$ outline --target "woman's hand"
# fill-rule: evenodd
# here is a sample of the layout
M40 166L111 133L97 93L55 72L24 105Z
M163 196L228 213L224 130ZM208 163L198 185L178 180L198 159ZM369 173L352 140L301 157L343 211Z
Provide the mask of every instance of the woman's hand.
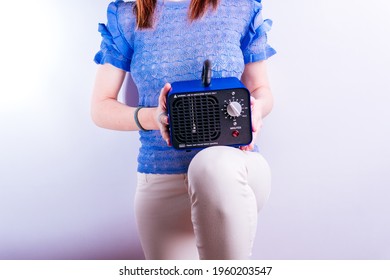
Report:
M261 128L263 123L262 118L262 109L261 102L260 100L256 100L255 98L251 96L251 111L252 131L252 136L253 134L252 142L248 145L240 147L241 150L246 151L250 151L254 149L256 139L259 132Z
M167 82L162 89L161 88L159 99L159 103L156 112L156 118L162 137L169 147L170 145L171 147L168 122L167 108L166 103L167 96L169 92L171 89L171 85Z
M261 60L263 61L259 61L246 64L244 71L241 77L241 80L248 89L251 94L252 125L253 139L249 145L240 148L245 151L253 150L255 145L256 138L262 126L263 122L263 118L267 116L271 112L273 105L273 97L269 85L268 77L266 69L266 60Z

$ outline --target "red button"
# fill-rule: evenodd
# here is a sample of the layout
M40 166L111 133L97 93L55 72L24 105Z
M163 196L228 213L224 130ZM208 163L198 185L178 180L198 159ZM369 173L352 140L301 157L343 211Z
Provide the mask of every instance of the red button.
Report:
M232 133L233 138L234 137L238 137L239 135L239 131L238 130L234 130Z

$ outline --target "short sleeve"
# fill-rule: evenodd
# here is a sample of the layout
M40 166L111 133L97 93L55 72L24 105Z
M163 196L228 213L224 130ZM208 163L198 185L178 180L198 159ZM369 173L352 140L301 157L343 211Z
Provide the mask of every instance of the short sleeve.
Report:
M98 64L103 64L107 63L111 64L116 67L128 72L130 71L130 66L131 60L133 53L133 49L128 42L125 37L121 29L121 23L119 19L119 13L124 13L121 11L119 11L120 5L125 3L122 1L117 1L109 4L107 12L107 25L100 23L98 29L102 37L102 41L100 46L100 50L95 54L94 61Z
M277 53L267 42L267 34L271 29L272 25L272 21L269 19L264 20L262 16L262 7L261 0L254 0L254 13L252 19L251 19L246 33L243 37L241 41L241 48L243 53L244 59L245 64L258 61L265 60Z

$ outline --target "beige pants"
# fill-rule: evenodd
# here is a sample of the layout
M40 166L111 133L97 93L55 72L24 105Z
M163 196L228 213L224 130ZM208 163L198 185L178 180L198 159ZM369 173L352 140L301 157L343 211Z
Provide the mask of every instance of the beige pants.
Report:
M258 213L268 198L270 191L270 171L267 162L259 153L242 151L231 147L218 146L202 150L195 156L191 163L187 174L170 175L148 174L138 173L138 184L135 199L135 210L139 235L146 259L246 259L250 257L257 226Z

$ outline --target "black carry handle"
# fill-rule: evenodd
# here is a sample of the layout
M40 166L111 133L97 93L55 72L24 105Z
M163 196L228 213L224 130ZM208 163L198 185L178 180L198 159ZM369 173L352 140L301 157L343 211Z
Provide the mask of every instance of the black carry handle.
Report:
M207 60L204 61L202 72L202 83L204 87L209 87L211 83L212 70L211 67L211 61L207 59Z

